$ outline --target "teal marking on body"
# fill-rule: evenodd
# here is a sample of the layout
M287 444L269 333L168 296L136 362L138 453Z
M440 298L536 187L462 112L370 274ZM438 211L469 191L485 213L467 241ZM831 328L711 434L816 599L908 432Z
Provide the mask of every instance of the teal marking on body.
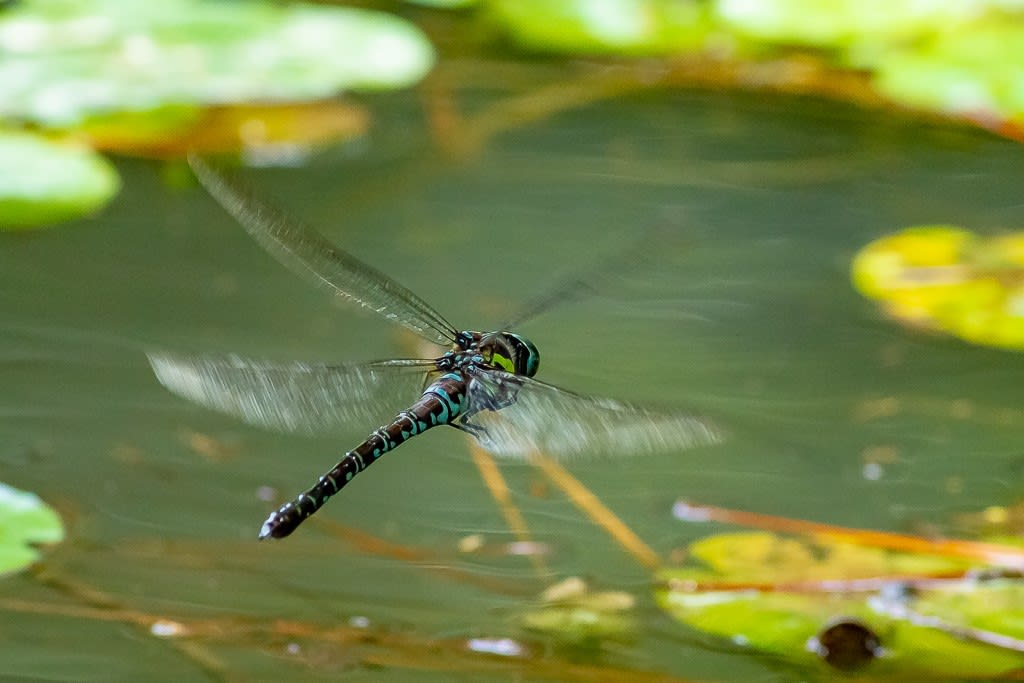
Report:
M401 433L403 441L407 440L413 436L418 435L416 416L409 411L404 411L399 414L399 419L404 420L408 425L408 429L403 429Z

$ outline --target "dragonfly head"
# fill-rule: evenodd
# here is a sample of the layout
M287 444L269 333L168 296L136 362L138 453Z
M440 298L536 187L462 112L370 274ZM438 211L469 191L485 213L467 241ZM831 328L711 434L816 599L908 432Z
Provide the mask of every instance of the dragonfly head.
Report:
M535 375L539 366L539 351L533 343L524 337L513 333L503 332L493 332L482 336L479 347L487 361L509 373L531 377Z

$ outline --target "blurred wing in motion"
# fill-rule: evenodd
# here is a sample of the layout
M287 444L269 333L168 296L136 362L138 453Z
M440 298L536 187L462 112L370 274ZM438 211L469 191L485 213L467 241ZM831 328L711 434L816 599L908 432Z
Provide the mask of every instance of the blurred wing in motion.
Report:
M206 189L265 250L295 272L315 285L326 288L341 298L363 306L437 344L448 345L454 341L457 333L454 327L421 298L386 275L332 244L320 234L258 199L237 183L215 170L198 157L190 154L189 162L198 179Z
M723 436L709 420L691 415L659 413L611 399L578 395L526 377L492 370L474 373L468 385L467 406L469 430L486 449L500 456L527 457L535 451L562 460L578 456L612 456L640 453L675 451L718 442Z
M154 372L161 384L171 392L205 407L236 417L250 424L279 431L311 435L342 434L358 424L368 428L382 424L415 401L423 391L426 375L437 367L432 360L394 360L360 364L330 365L294 362L278 363L247 359L235 356L195 356L151 351L147 356Z

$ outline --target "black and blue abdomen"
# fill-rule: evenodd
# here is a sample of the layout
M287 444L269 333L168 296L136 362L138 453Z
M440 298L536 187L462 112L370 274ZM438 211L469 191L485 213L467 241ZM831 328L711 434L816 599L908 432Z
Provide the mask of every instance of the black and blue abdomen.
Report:
M408 409L399 413L392 422L376 430L364 441L346 454L334 468L322 476L314 486L271 514L261 529L260 538L269 536L280 538L289 535L301 522L314 513L353 478L385 453L397 447L409 439L433 427L450 423L462 413L467 384L459 373L453 372L441 376L427 387L420 398Z
M427 387L419 400L408 409L399 413L392 422L377 430L365 441L350 452L364 462L364 467L377 458L400 445L409 439L433 427L448 424L460 414L466 390L465 382L459 374L454 372L443 375Z

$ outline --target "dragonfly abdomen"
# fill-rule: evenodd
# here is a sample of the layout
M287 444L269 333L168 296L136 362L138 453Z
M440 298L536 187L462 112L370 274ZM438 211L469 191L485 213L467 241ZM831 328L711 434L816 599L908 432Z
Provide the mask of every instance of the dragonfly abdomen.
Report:
M282 538L290 534L307 518L312 515L359 473L387 452L396 448L409 439L435 426L451 423L460 414L466 390L465 379L458 373L452 372L444 375L428 386L418 401L397 415L392 422L376 430L365 440L348 453L328 472L320 477L315 485L270 515L262 527L259 535L261 539L268 537Z

